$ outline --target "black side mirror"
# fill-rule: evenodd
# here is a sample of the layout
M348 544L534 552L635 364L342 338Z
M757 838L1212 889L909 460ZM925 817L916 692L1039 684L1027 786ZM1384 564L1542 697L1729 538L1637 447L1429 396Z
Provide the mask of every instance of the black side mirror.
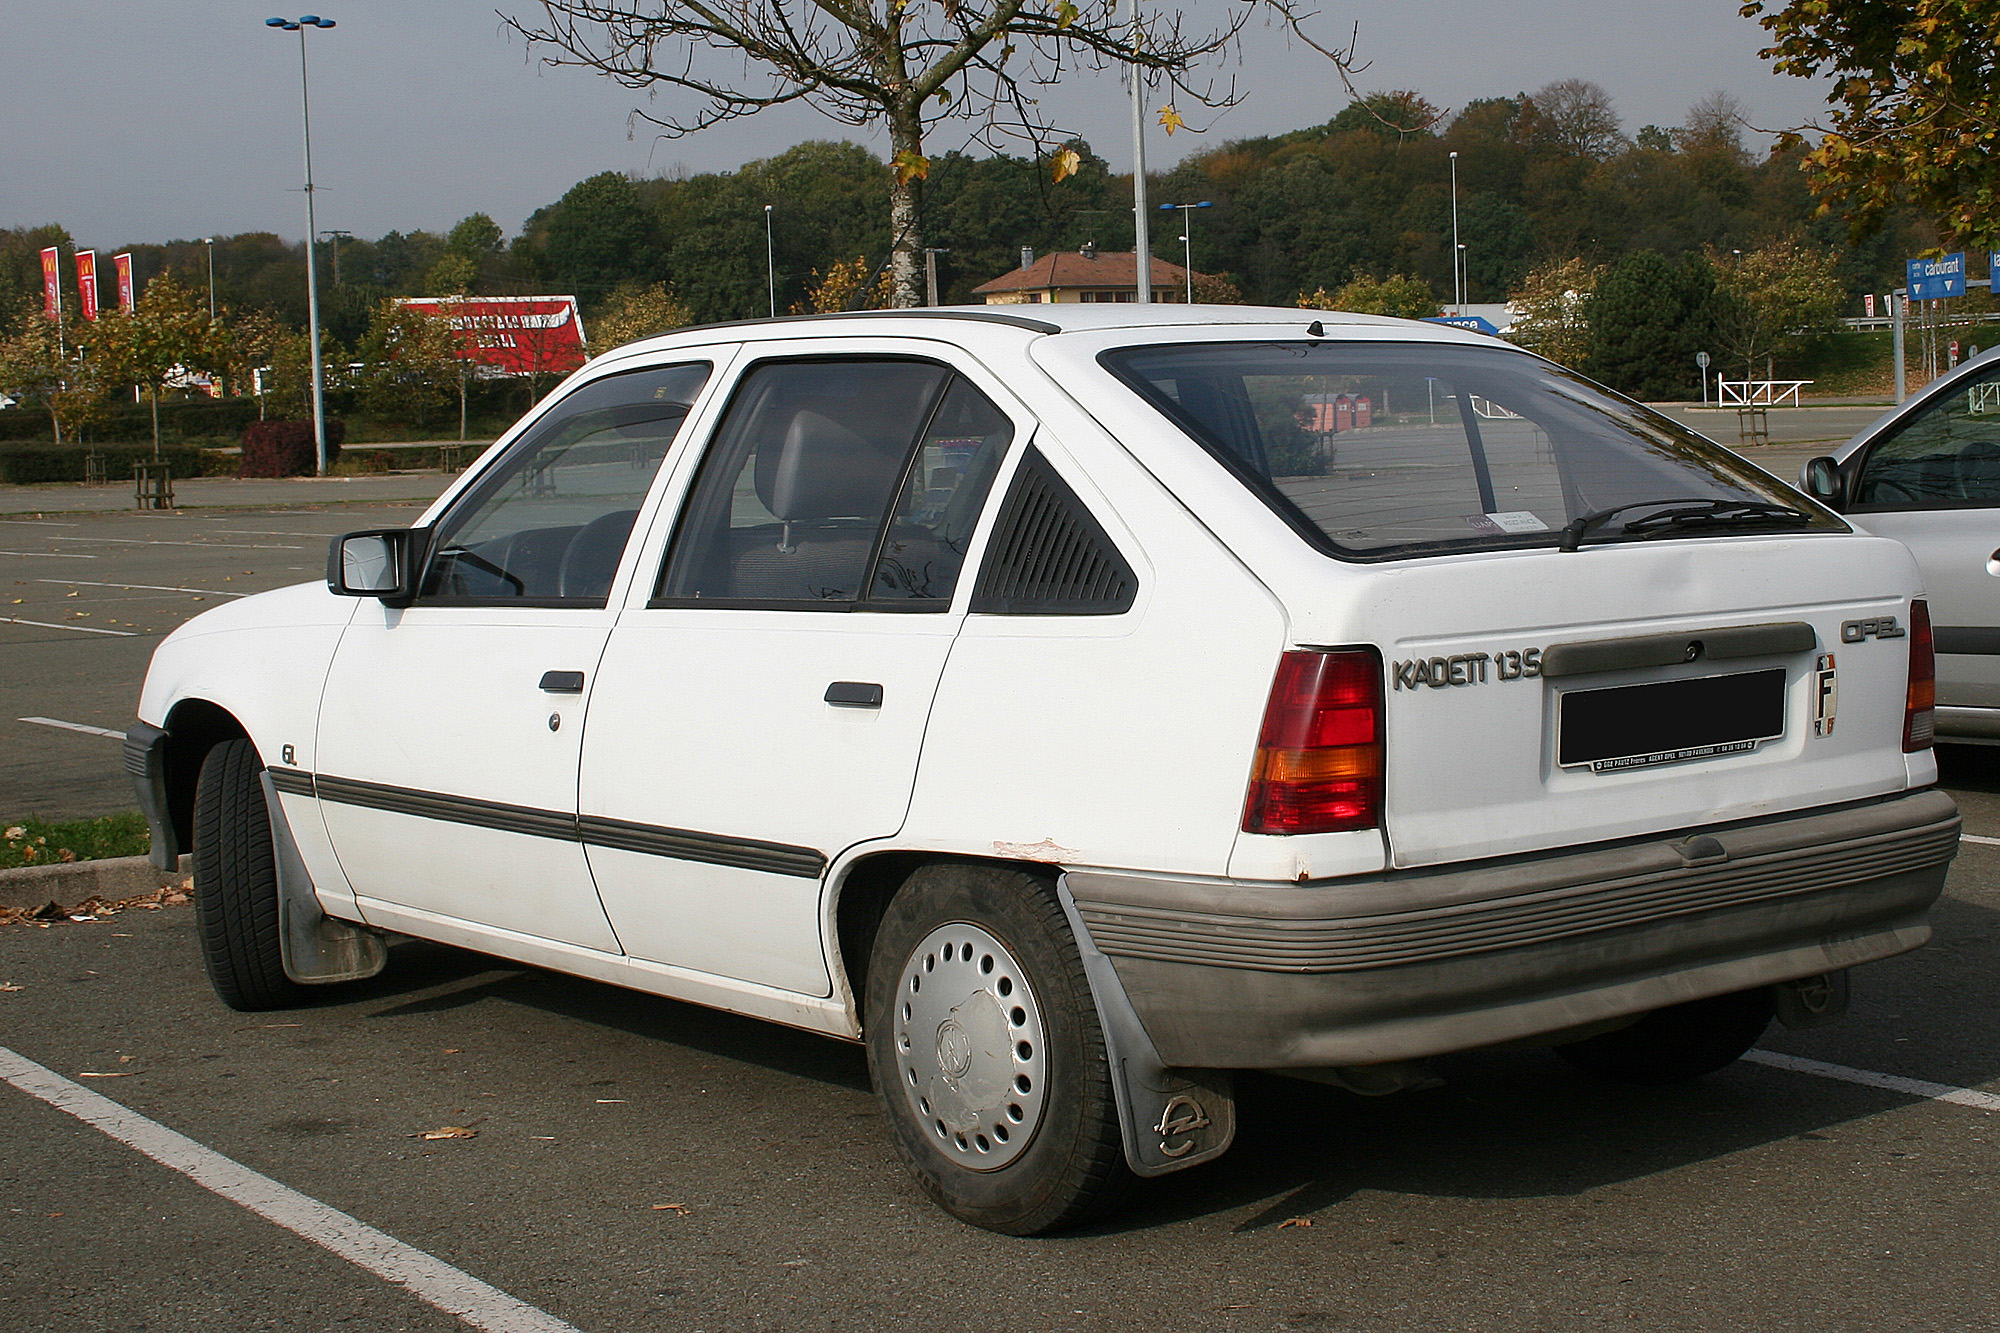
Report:
M1820 456L1811 459L1803 466L1800 479L1801 489L1824 505L1837 511L1843 508L1846 501L1846 480L1835 459L1830 456Z
M415 598L431 531L427 528L399 528L352 533L335 538L330 544L326 577L330 592L340 596L375 597L392 606L406 605Z

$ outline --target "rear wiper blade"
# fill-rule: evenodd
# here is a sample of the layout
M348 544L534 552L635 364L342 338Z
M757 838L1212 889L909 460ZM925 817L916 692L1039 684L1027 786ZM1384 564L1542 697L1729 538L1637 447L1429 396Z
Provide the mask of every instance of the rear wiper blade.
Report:
M1747 519L1755 521L1776 521L1788 524L1812 521L1810 515L1793 507L1766 501L1689 497L1631 502L1599 510L1576 518L1563 528L1559 548L1564 551L1576 551L1585 537L1618 515L1632 509L1677 506L1627 522L1621 529L1628 533L1641 533L1649 530L1715 523L1733 523Z

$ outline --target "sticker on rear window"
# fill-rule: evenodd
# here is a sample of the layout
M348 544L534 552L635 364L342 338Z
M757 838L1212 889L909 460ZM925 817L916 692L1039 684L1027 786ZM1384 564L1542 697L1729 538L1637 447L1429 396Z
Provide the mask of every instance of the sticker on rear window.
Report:
M1483 532L1520 533L1548 531L1549 526L1530 511L1511 511L1467 516L1466 523L1475 529Z

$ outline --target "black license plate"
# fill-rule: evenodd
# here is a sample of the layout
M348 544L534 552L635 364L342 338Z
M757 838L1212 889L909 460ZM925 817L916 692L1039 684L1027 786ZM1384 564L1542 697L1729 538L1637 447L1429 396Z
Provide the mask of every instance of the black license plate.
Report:
M1562 693L1559 704L1558 762L1562 767L1587 765L1599 773L1753 750L1760 742L1784 735L1786 670L1781 667L1758 671Z

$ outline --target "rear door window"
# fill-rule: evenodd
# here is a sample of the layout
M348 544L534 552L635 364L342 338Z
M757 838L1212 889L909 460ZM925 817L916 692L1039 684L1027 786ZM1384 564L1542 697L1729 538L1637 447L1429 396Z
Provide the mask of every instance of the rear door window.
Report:
M1982 507L2000 504L2000 367L1980 378L1963 384L1937 399L1867 451L1853 488L1856 509L1925 509Z

